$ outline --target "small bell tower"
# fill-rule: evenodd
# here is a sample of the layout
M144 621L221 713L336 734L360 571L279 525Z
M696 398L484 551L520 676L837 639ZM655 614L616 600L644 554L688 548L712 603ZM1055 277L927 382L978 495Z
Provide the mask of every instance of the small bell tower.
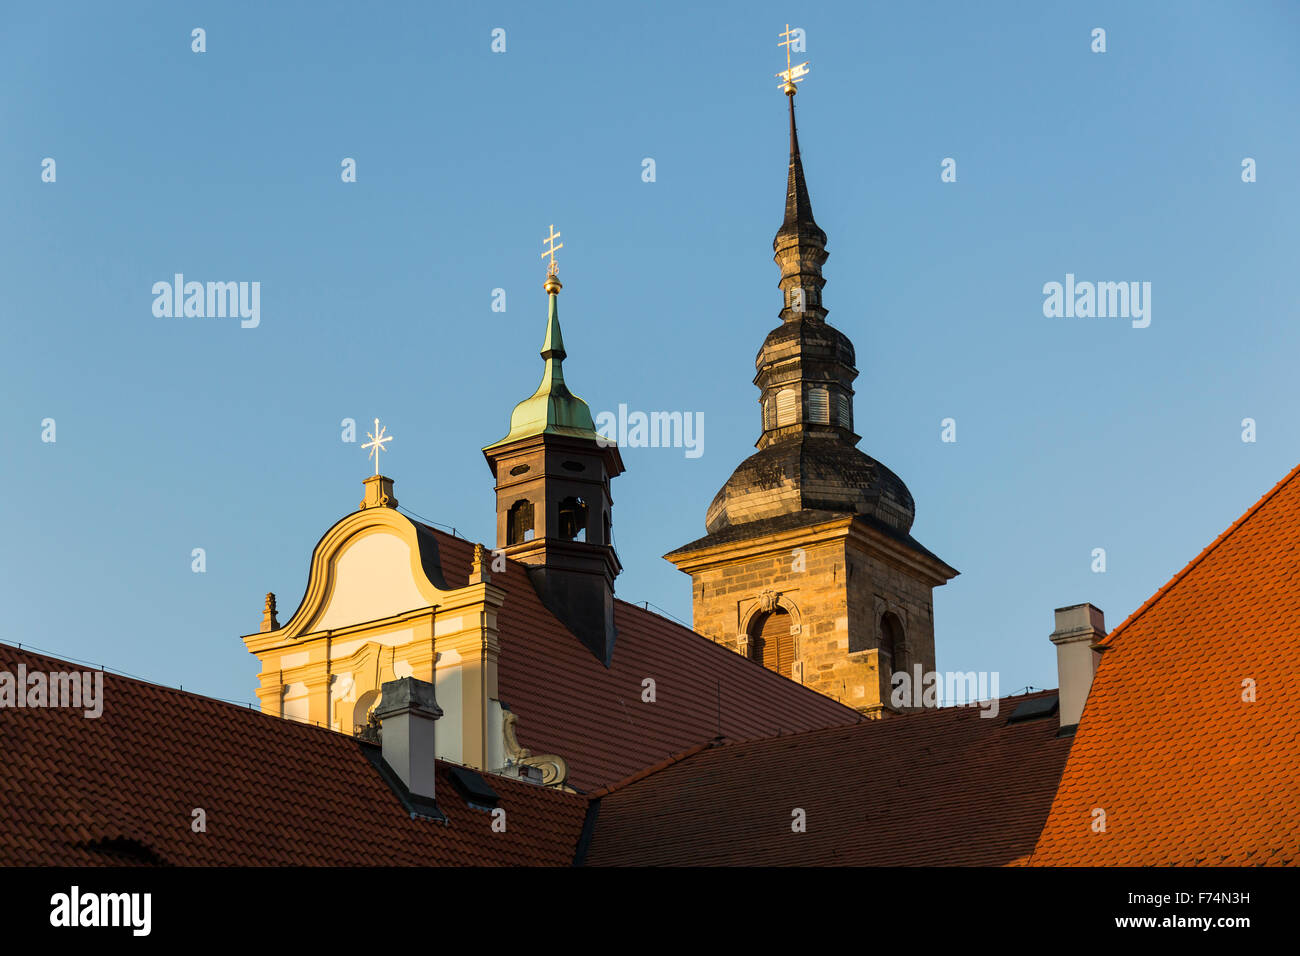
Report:
M562 365L566 355L558 317L558 295L561 289L553 253L562 247L552 225L546 254L551 260L544 286L549 300L546 334L540 354L545 364L542 379L535 393L514 408L508 435L482 449L496 480L497 520L497 548L527 566L530 579L546 606L608 667L616 637L613 608L614 579L622 569L612 544L612 500L609 481L625 470L616 443L597 435L589 406L566 387Z

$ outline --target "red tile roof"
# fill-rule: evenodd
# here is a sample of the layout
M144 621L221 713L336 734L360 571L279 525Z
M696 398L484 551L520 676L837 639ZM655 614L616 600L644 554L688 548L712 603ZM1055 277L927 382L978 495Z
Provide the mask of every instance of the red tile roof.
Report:
M946 708L783 737L711 747L665 761L658 770L591 795L600 798L588 865L1000 865L1029 852L1043 823L1070 746L1069 738L1058 738L1056 716L1009 724L1006 720L1018 703L1044 694L1002 700L997 718L984 718L976 707ZM793 809L806 811L807 832L792 832Z
M1235 865L1300 863L1300 481L1297 467L1108 637L1065 772L1046 824L1029 863L1036 865ZM1255 681L1256 701L1243 701L1243 680ZM1105 812L1105 832L1092 830L1097 808Z
M518 741L535 753L556 753L569 761L571 786L583 792L613 783L670 755L718 736L743 739L860 723L859 713L718 645L673 621L622 601L615 600L616 641L611 665L608 669L542 604L522 565L509 560L506 572L493 574L492 582L509 593L498 617L501 641L498 677L500 698L519 716ZM444 577L453 588L467 580L473 544L429 528L437 537ZM655 703L642 702L643 682L647 677L655 681Z
M496 776L486 777L506 812L506 832L492 832L490 813L467 806L447 775L451 765L440 764L436 784L437 803L448 819L447 825L410 816L362 750L369 745L327 730L261 714L254 710L112 674L104 674L103 716L88 720L79 709L0 709L0 865L80 865L160 862L183 865L563 865L572 863L585 819L586 798ZM80 671L85 668L0 644L0 670L16 674L20 661L31 671ZM206 811L207 833L191 832L192 809Z
M507 833L492 833L489 813L466 806L440 762L436 791L449 825L411 819L354 738L223 702L113 674L104 674L104 716L91 720L70 709L0 709L0 865L169 863L185 865L491 865L569 865L574 857L586 816L587 798L495 776L489 778L507 812ZM501 696L519 716L518 739L535 753L557 753L569 761L571 787L588 789L626 777L692 745L702 745L720 733L733 737L750 737L860 722L858 713L757 665L658 615L616 601L618 637L611 666L607 669L542 604L521 565L511 562L493 581L509 593L498 620L502 643L498 680ZM444 573L453 586L467 578L473 544L435 531ZM81 671L83 667L0 644L0 670ZM206 810L208 833L191 832L191 809ZM642 680L655 680L656 702L642 702Z

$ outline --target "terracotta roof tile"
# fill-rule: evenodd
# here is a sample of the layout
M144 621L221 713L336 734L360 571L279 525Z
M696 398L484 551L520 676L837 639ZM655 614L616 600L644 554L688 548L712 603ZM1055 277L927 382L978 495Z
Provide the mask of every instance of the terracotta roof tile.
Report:
M518 741L535 753L557 753L570 763L570 786L585 792L613 783L684 750L719 736L743 739L860 723L864 719L854 710L771 671L666 618L620 600L614 602L618 635L608 669L543 605L521 564L508 560L506 571L492 575L492 583L505 589L508 595L497 620L502 641L498 677L500 698L518 715ZM452 588L467 580L474 544L427 527L436 536L444 575ZM643 679L654 679L656 702L642 702Z
M976 707L947 708L794 735L707 748L666 763L658 772L619 786L600 799L594 835L585 862L594 865L1001 865L1029 853L1045 818L1071 742L1056 736L1059 724L1055 716L1007 724L1015 705L1040 694L1003 700L997 717L984 718ZM793 809L806 811L807 832L791 831Z
M412 819L362 751L366 745L346 736L200 696L105 673L103 716L88 720L80 710L1 708L0 718L0 865L124 865L150 863L201 865L567 865L572 862L586 815L586 798L494 775L488 778L507 814L507 832L492 832L490 814L467 806L448 776L450 765L440 763L435 790L448 824ZM0 644L0 669L15 673L20 662L30 671L80 671L85 668ZM191 832L192 809L206 811L207 833Z
M0 709L0 864L364 865L369 864L570 864L587 814L587 798L494 776L490 779L509 815L506 834L492 833L489 814L466 806L440 763L437 790L448 826L410 818L353 738L139 680L105 673L105 711L97 720L62 709ZM500 695L520 717L518 740L535 753L556 753L570 761L570 785L583 790L618 781L722 734L741 739L860 722L858 713L710 642L681 625L621 601L615 602L619 637L608 669L543 606L521 565L511 562L493 581L509 593L498 622L501 634ZM444 572L453 587L467 578L473 544L435 531ZM0 670L83 670L78 666L0 644ZM190 811L197 806L207 811L208 833L192 834ZM656 702L642 702L642 680L656 681Z
M1029 863L1033 865L1207 865L1300 864L1300 482L1296 468L1103 641L1104 651L1051 812ZM1243 701L1243 680L1255 681L1256 701ZM1093 832L1094 809L1105 811L1105 832Z

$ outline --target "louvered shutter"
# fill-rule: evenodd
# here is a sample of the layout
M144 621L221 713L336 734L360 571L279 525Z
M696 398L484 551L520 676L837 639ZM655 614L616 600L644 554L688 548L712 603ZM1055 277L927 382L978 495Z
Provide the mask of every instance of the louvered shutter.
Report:
M808 393L809 413L809 419L811 423L830 424L830 415L829 394L826 388L811 388Z
M787 677L791 676L791 668L794 661L794 638L791 632L791 616L782 609L765 615L759 631L759 637L763 666Z
M843 394L837 394L836 399L836 404L837 424L843 427L852 428L851 404L848 396Z
M777 411L777 423L778 427L795 424L797 420L798 394L794 389L783 389L778 394L776 399Z

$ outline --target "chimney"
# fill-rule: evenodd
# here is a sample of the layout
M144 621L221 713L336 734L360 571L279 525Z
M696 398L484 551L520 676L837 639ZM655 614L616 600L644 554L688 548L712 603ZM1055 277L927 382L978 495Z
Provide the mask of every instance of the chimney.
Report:
M1100 659L1100 653L1092 646L1106 636L1103 611L1088 603L1055 609L1055 630L1049 637L1057 649L1059 696L1059 714L1062 734L1072 733L1080 720L1093 678Z
M444 714L436 703L434 684L410 677L383 683L381 702L375 710L375 717L380 721L382 754L383 761L400 780L412 798L433 802L435 781L435 721Z

